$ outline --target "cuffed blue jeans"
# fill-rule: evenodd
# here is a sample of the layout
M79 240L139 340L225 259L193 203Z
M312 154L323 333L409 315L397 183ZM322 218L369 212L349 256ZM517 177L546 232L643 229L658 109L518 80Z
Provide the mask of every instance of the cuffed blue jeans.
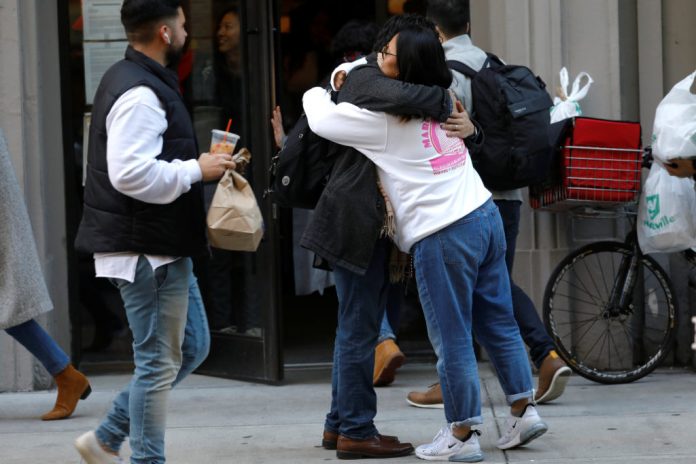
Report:
M532 396L532 378L526 351L513 315L509 279L504 258L506 248L504 230L498 209L491 200L458 221L416 243L412 249L419 293L427 325L429 337L438 358L437 368L442 389L447 423L470 426L482 423L480 389L477 364L473 348L473 332L478 341L487 351L509 403Z
M510 278L514 317L519 327L521 335L525 343L529 348L531 358L538 369L548 354L555 349L553 340L549 336L533 303L527 294L518 286ZM496 200L495 203L498 207L503 223L507 247L505 259L509 275L512 276L517 237L519 232L519 228L521 201L509 200Z
M376 396L373 385L374 353L386 304L387 292L389 287L386 262L389 243L385 240L379 240L375 247L371 263L365 275L359 275L338 266L334 270L334 274L339 305L338 312L338 324L335 341L332 375L332 396L330 412L326 415L325 430L355 439L368 438L378 434L373 421L377 411Z
M116 398L107 416L96 431L98 441L117 452L127 436L132 450L131 463L136 464L164 463L164 441L167 401L170 390L204 361L209 351L210 338L206 316L197 282L192 272L192 264L190 258L183 258L153 270L146 258L141 256L138 263L134 282L111 279L120 291L133 337L135 371L130 383Z
M43 328L33 319L13 327L7 328L6 332L22 345L35 357L39 360L49 373L54 377L65 369L68 365L70 361L66 354Z

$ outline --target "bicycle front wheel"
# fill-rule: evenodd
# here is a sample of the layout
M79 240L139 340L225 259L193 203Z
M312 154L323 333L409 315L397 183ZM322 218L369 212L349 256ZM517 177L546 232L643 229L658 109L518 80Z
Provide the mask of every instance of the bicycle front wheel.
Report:
M600 383L612 384L632 382L646 375L658 366L670 350L676 328L676 311L673 291L667 274L650 256L641 256L634 278L636 283L623 308L611 307L611 292L620 292L627 275L620 276L621 263L635 255L632 248L620 242L597 242L580 248L566 257L553 272L547 285L544 297L544 322L558 349L558 353L575 372L584 377Z

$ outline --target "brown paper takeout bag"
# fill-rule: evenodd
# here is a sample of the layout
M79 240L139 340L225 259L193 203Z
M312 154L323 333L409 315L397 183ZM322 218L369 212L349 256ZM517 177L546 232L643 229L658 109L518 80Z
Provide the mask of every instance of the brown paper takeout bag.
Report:
M227 250L242 251L256 251L263 235L263 219L254 194L247 180L242 176L233 170L227 170L218 184L207 215L208 233L210 243L214 247Z

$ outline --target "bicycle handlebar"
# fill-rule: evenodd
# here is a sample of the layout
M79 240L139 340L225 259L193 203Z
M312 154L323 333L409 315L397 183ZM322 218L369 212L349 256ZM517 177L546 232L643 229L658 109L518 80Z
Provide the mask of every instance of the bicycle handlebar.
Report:
M652 147L648 146L643 148L642 162L641 167L646 168L650 168L653 162Z

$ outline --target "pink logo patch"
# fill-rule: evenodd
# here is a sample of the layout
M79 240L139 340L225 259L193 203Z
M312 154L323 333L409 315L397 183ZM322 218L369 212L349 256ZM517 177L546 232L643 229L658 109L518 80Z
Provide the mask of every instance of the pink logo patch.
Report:
M425 148L433 148L440 156L430 160L431 166L435 175L441 174L465 165L468 151L462 139L448 137L438 122L430 120L423 122L422 129L422 143Z

